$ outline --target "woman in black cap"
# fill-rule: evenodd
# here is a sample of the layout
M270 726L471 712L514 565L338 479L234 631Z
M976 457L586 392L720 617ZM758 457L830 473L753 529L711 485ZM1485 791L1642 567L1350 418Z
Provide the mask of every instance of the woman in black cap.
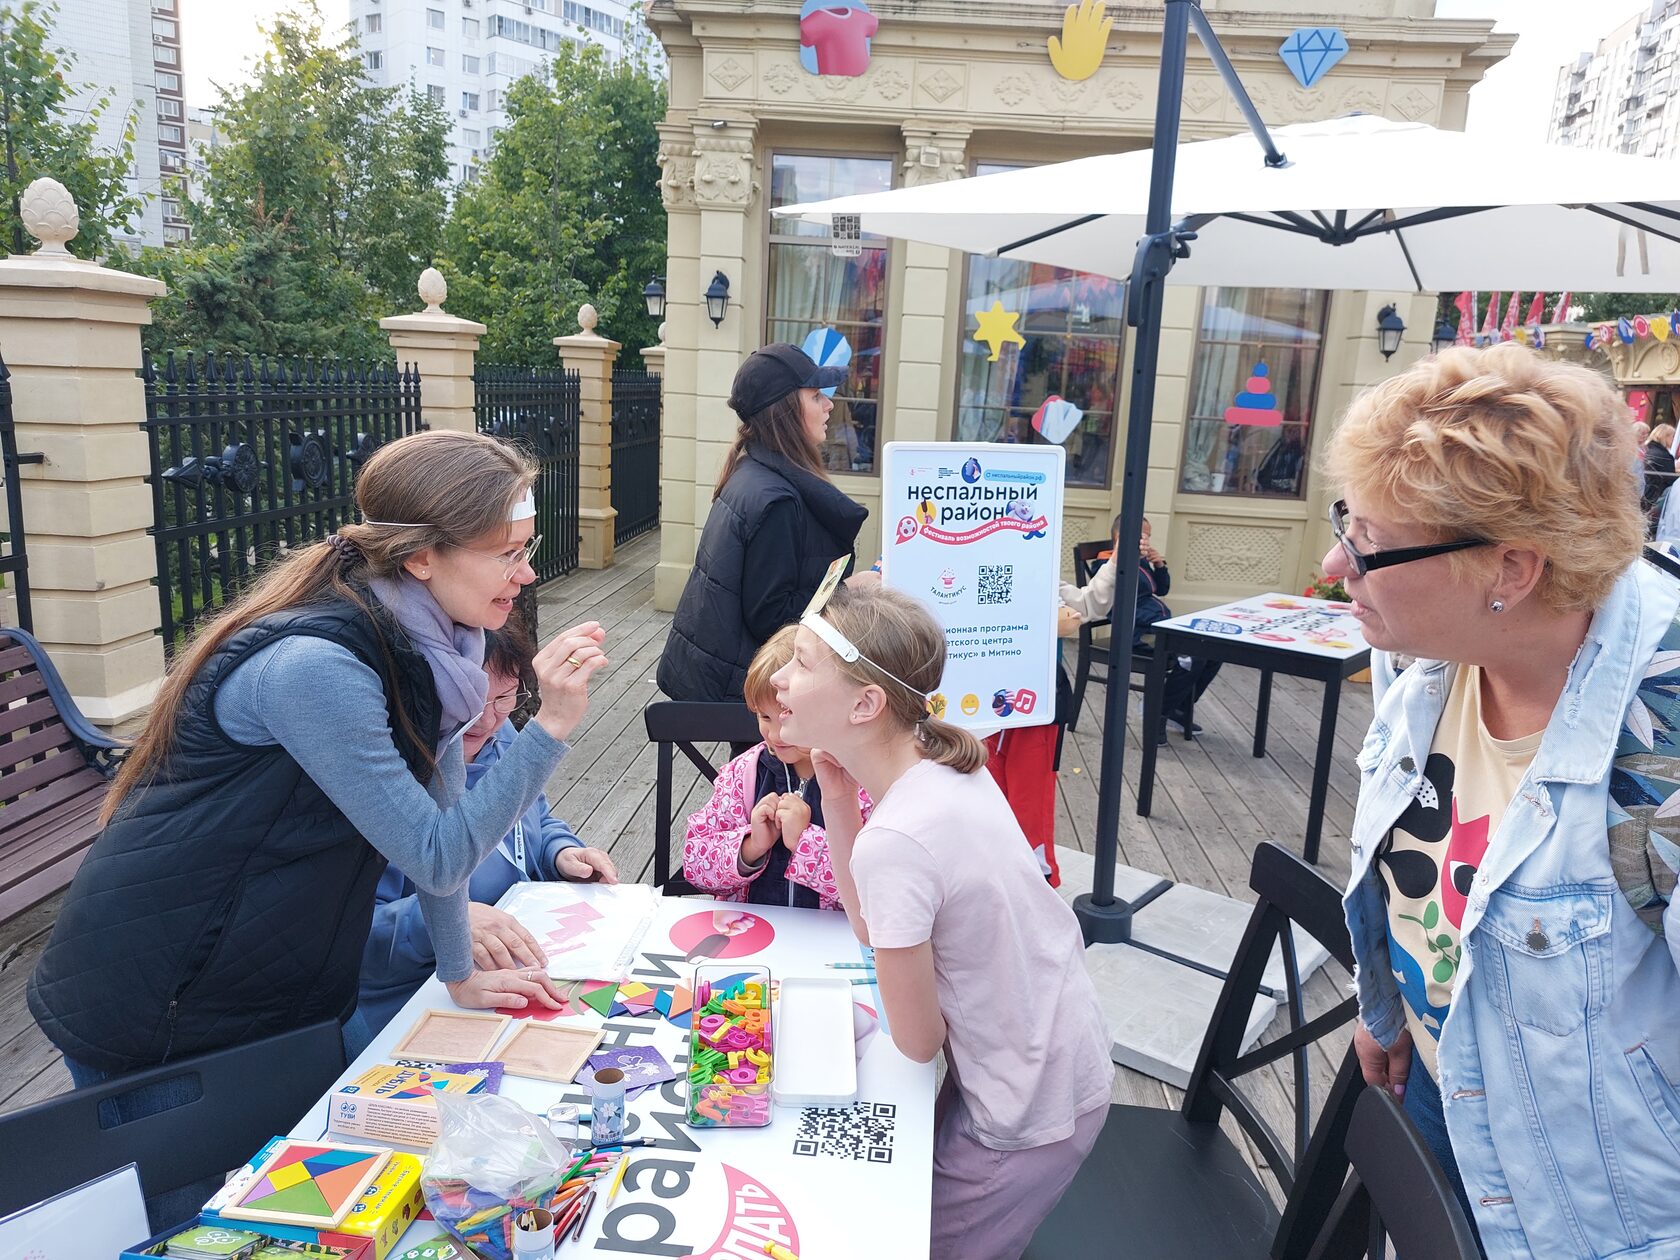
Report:
M751 354L738 371L728 403L742 422L722 466L692 569L658 668L658 685L670 698L688 701L740 700L747 667L758 649L775 631L798 618L834 559L850 554L868 511L832 485L819 455L833 403L822 391L845 381L845 368L819 367L796 346L774 343Z

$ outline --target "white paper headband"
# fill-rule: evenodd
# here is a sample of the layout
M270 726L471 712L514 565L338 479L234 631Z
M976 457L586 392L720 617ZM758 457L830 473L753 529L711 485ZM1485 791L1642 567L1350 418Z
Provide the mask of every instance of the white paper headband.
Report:
M534 500L534 491L528 488L523 497L513 505L507 518L509 523L515 523L533 518L537 515ZM413 523L382 521L364 517L363 524L392 528L437 528L429 523Z

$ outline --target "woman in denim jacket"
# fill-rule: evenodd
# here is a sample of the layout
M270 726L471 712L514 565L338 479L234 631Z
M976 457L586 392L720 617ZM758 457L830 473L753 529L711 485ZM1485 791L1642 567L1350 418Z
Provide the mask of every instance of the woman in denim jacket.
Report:
M1361 1019L1354 1039L1366 1080L1398 1094L1468 1205L1489 1257L1680 1257L1680 912L1673 908L1679 822L1680 754L1680 582L1639 559L1642 525L1624 408L1599 376L1510 344L1485 350L1450 349L1362 395L1332 440L1328 469L1346 497L1331 510L1336 539L1324 571L1344 581L1371 646L1419 659L1397 677L1379 652L1377 712L1358 760L1362 774L1345 907L1354 945Z

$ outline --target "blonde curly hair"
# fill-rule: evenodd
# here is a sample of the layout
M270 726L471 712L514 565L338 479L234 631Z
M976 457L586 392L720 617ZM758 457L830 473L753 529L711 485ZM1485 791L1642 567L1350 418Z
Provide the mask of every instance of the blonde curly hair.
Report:
M1592 610L1603 600L1622 571L1638 557L1644 538L1637 451L1624 406L1604 377L1585 367L1547 360L1518 343L1482 348L1452 347L1369 389L1356 399L1330 441L1325 470L1344 492L1429 530L1438 541L1471 536L1532 547L1548 561L1535 593L1554 612ZM1486 550L1473 549L1449 555L1456 575L1478 572L1491 563Z

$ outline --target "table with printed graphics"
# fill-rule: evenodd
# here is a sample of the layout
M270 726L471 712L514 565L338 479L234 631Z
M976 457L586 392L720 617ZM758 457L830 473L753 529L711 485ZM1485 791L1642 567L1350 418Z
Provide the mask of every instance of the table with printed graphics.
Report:
M1136 813L1150 815L1158 750L1154 733L1162 726L1162 700L1168 665L1181 655L1258 669L1260 677L1252 755L1264 756L1273 675L1280 674L1318 680L1325 684L1304 841L1304 859L1317 863L1342 682L1370 665L1370 649L1348 604L1297 596L1266 594L1154 623L1155 644L1145 687L1144 734ZM1186 714L1187 726L1193 719L1193 711Z
M888 1036L877 989L859 984L853 1001L881 1019L882 1027L860 1045L857 1104L846 1110L775 1108L768 1128L692 1129L684 1124L686 1080L679 1079L645 1092L627 1103L626 1136L654 1137L658 1146L630 1149L629 1170L609 1211L604 1186L579 1243L564 1242L556 1255L762 1259L764 1241L775 1240L805 1260L925 1260L929 1247L935 1069L902 1056ZM690 984L695 963L766 967L776 982L792 977L867 976L868 971L828 969L829 962L857 962L865 956L843 913L660 897L655 919L643 938L628 978L657 989ZM686 1073L688 1032L655 1015L602 1019L584 1007L561 1021L605 1028L603 1045L654 1046L680 1073ZM455 1009L446 988L433 976L333 1085L334 1090L379 1064L393 1062L389 1050L427 1008ZM517 884L503 900L540 941L553 929L560 910L592 895L593 885ZM505 1075L500 1092L540 1116L560 1101L590 1105L587 1087ZM368 1139L329 1133L329 1092L305 1115L289 1136L367 1144ZM427 1218L411 1226L391 1256L443 1232ZM574 1138L570 1125L554 1128L563 1139ZM392 1146L424 1155L422 1148Z

